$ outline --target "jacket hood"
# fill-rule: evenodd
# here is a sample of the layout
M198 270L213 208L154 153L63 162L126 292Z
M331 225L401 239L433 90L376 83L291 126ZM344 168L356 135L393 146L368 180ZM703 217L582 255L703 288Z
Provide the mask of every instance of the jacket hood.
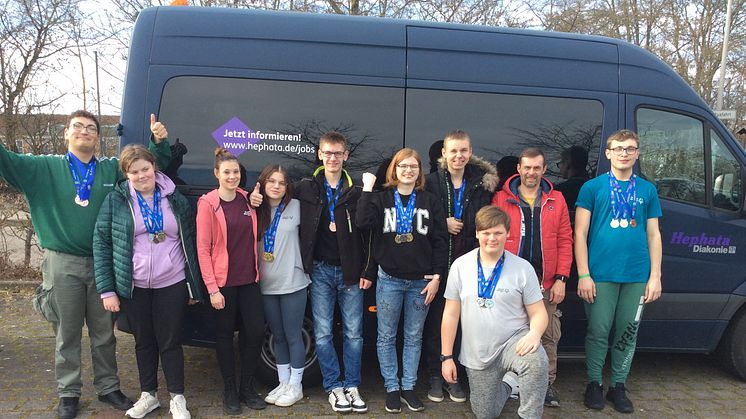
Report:
M518 199L519 191L518 193L518 188L521 182L519 174L514 174L504 183L503 187L503 191L507 192L516 199ZM553 184L549 181L546 178L542 177L540 183L540 189L543 196L542 201L554 190Z
M198 200L205 200L211 207L215 212L220 205L220 198L219 194L218 189L215 189L203 195ZM249 197L249 193L239 187L236 192L240 194L248 201Z
M484 189L489 192L495 192L499 181L496 168L493 164L482 158L475 155L472 155L467 163L465 170L465 174L471 177L473 172L477 171L482 173L482 184ZM441 156L438 160L438 165L441 170L447 170L447 164L445 158Z
M170 178L161 172L157 170L155 177L156 184L161 192L162 196L167 196L173 194L176 189L176 186ZM134 188L130 182L126 178L119 181L115 187L116 190L126 196L135 196Z

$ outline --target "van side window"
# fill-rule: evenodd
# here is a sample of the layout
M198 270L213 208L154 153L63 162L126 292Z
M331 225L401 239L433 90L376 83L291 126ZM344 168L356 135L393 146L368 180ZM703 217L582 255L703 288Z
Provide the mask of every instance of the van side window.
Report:
M220 143L237 155L246 172L242 179L251 188L263 167L274 162L285 166L294 180L309 177L320 164L316 152L320 135L328 131L339 131L348 138L350 154L345 166L355 180L364 171L375 171L383 156L388 157L402 145L404 93L402 88L217 77L181 76L170 79L165 85L161 100L159 117L168 124L169 135L174 145L178 138L177 167L168 167L167 174L178 184L203 187L211 187L218 184L213 175L214 150Z
M714 130L710 130L711 145L712 151L711 156L713 188L713 205L717 208L734 211L740 209L741 195L741 179L740 166L731 153L730 153L720 137Z
M641 108L636 111L637 129L640 139L640 167L642 175L656 185L660 197L689 202L702 205L706 205L704 135L704 129L701 121L687 116L660 110Z
M455 129L462 129L470 135L474 154L495 163L505 156L517 156L526 147L539 147L545 152L548 166L547 175L553 183L563 182L558 164L563 150L572 146L580 146L589 151L589 164L586 170L590 176L595 175L601 138L604 108L601 101L585 99L542 96L416 89L407 89L406 146L417 149L425 160L432 142L442 139L447 133Z

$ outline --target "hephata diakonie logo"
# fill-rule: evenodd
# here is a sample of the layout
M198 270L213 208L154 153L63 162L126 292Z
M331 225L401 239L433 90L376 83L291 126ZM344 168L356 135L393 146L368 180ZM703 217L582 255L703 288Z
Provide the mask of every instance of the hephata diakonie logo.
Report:
M670 244L680 246L687 246L691 248L693 253L735 254L737 249L736 245L731 245L731 237L722 235L712 236L708 236L705 232L698 235L694 235L679 231L672 233Z
M287 134L276 131L270 132L254 131L247 125L237 117L233 117L214 131L213 130L212 136L219 146L224 148L237 156L248 150L259 152L265 152L267 151L288 153L292 154L315 153L315 148L309 144L303 144L301 141L301 134Z

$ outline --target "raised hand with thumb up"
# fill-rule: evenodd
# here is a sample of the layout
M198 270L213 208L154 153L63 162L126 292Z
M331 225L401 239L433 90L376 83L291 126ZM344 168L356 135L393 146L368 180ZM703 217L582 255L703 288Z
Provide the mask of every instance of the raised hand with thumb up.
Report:
M259 182L257 182L254 189L253 190L250 195L250 203L252 207L256 208L260 206L263 200L263 196L260 191L261 186Z
M159 143L169 136L166 128L164 124L157 121L155 114L151 113L150 116L150 128L154 138L155 143Z

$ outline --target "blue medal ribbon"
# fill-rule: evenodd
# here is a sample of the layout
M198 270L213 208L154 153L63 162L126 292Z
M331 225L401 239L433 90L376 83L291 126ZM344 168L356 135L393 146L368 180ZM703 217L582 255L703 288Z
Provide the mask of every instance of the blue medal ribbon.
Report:
M335 223L335 219L334 210L337 203L341 194L342 184L342 179L341 177L334 191L330 185L324 177L324 182L326 193L327 201L329 204L329 214L331 223Z
M625 191L623 191L619 182L614 176L610 170L608 173L610 193L610 202L614 219L629 219L634 220L636 215L636 207L637 203L636 194L636 175L633 174Z
M504 264L505 254L504 252L494 267L490 276L486 280L481 263L480 252L478 252L477 257L478 285L478 297L482 299L490 299L493 297L496 286L499 281Z
M412 232L412 225L416 200L416 192L413 190L405 209L404 207L399 192L395 188L394 193L394 198L396 210L396 223L397 235L400 235Z
M460 188L456 189L451 180L450 185L453 191L454 199L454 218L460 220L462 219L464 192L466 189L466 180L464 179L462 183Z
M76 190L76 195L80 201L88 201L94 181L97 159L94 157L87 165L80 160L72 153L68 151L67 157L71 174Z
M281 202L278 206L274 215L272 222L269 227L265 230L263 242L264 246L264 252L272 254L274 250L276 234L281 217L285 207L285 204Z
M161 195L159 187L156 185L153 197L153 209L151 209L139 191L136 191L136 194L140 211L142 215L146 230L152 235L163 232L164 226L164 221L160 203Z

